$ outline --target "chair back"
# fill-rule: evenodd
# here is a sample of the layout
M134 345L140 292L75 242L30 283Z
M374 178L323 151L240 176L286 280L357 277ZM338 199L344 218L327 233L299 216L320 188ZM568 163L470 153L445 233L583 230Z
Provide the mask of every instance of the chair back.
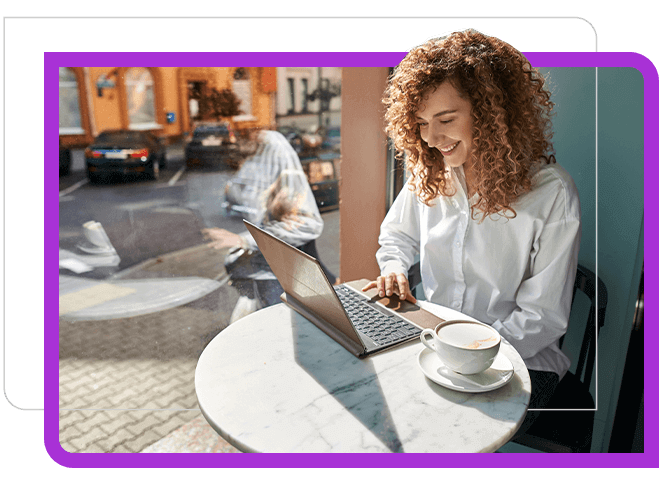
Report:
M605 285L599 277L597 280L594 273L582 265L578 265L573 293L573 304L578 290L586 295L591 304L589 310L585 331L579 355L575 374L584 384L588 389L590 386L595 362L596 346L597 340L600 330L604 323L607 303L607 290ZM563 336L560 342L560 348L563 343Z

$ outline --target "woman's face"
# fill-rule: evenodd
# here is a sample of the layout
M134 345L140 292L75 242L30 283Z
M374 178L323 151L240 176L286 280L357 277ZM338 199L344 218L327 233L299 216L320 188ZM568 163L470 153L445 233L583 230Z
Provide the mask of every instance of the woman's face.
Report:
M430 147L438 150L443 154L445 165L456 167L462 165L467 169L471 166L472 136L472 126L471 105L469 101L461 97L459 93L450 81L444 81L437 89L427 91L416 114L421 137Z

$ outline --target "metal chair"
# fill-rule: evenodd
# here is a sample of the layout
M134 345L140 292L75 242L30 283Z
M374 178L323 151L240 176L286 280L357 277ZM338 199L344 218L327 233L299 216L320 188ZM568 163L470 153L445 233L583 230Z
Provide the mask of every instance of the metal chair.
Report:
M607 303L607 290L602 280L598 279L598 308L596 312L596 277L594 273L583 266L579 264L573 294L573 301L578 290L586 295L591 303L575 374L569 372L563 377L547 407L554 410L546 410L541 413L527 432L513 438L513 442L544 452L589 453L591 447L595 410L594 400L589 391L594 367L596 348L596 340L603 325ZM560 347L563 342L563 337L560 341Z
M578 265L572 300L574 304L577 290L584 293L591 303L589 310L575 374L569 371L562 379L547 406L548 410L542 411L528 431L513 438L513 442L544 452L553 452L584 453L590 451L592 439L595 409L594 400L589 391L595 362L596 340L604 323L607 300L607 291L602 279L598 279L598 308L596 312L596 277L594 273L582 265ZM409 280L412 293L415 295L415 288L422 282L418 262L409 269ZM562 336L560 348L564 340Z

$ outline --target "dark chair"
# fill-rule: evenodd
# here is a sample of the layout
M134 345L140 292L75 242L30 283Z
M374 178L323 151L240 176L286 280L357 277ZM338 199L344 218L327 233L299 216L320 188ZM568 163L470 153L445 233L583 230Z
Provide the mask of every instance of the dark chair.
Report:
M602 280L598 279L598 311L596 311L596 274L579 264L573 294L573 301L578 290L585 294L591 302L575 374L568 372L562 379L548 405L552 409L565 409L569 411L548 410L542 411L528 431L513 438L513 442L544 452L589 453L591 447L595 409L594 400L589 391L594 367L596 348L596 340L604 321L607 302L607 290ZM560 341L560 347L563 342L563 337Z
M410 267L408 271L408 278L410 290L412 295L417 299L417 286L421 284L421 275L420 264L421 263L417 262Z

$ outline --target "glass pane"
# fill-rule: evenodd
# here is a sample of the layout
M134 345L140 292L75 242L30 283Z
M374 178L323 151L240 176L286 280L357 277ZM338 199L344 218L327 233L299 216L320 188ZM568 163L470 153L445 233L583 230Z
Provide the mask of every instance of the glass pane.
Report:
M149 71L145 68L131 68L126 73L125 77L128 107L129 124L156 123L153 84L153 80Z
M77 82L74 73L67 68L59 68L59 124L60 128L81 128L81 123L80 106L79 106Z
M205 230L218 229L241 233L252 206L229 205L232 183L248 193L263 193L276 183L264 167L276 162L254 160L258 154L245 130L255 123L261 128L280 131L277 157L285 156L275 168L296 166L298 175L280 175L290 188L309 185L308 200L324 224L315 243L320 260L335 277L339 276L339 212L338 195L341 99L333 96L329 110L319 114L319 101L308 102L308 113L288 114L287 98L300 98L302 77L308 80L308 93L316 89L318 68L275 68L267 75L274 88L264 89L263 68L244 68L251 79L233 80L234 68L159 68L163 93L170 99L167 110L207 109L209 99L224 97L235 88L249 90L255 120L245 121L223 117L229 124L202 136L184 128L180 118L160 133L172 135L163 155L154 158L161 166L158 179L150 178L150 162L145 162L143 171L133 170L139 160L118 149L141 150L140 132L121 133L123 141L107 139L112 148L103 174L93 183L80 182L87 177L86 167L102 163L91 151L76 150L70 175L60 177L60 191L68 190L59 205L60 289L59 341L61 444L71 452L140 452L183 422L200 416L194 388L194 375L198 358L208 343L241 315L280 299L256 286L263 303L255 300L254 282L239 273L253 264L248 259L232 262L229 246L211 246ZM130 68L125 74L127 105L132 108L131 120L153 121L154 80L146 68ZM91 98L97 110L105 105L107 113L94 116L97 131L115 128L121 117L116 95L107 89L100 97L94 90ZM186 160L194 158L192 149L208 138L214 139L196 152L205 164L188 168ZM255 153L231 165L224 153L238 150ZM76 88L63 81L61 96L71 95L63 102L75 102ZM330 81L341 84L341 68L321 68L335 77ZM93 81L108 68L88 68ZM191 78L178 80L167 75L185 74L188 69ZM178 140L182 129L189 133L185 140ZM255 166L255 175L241 176Z

